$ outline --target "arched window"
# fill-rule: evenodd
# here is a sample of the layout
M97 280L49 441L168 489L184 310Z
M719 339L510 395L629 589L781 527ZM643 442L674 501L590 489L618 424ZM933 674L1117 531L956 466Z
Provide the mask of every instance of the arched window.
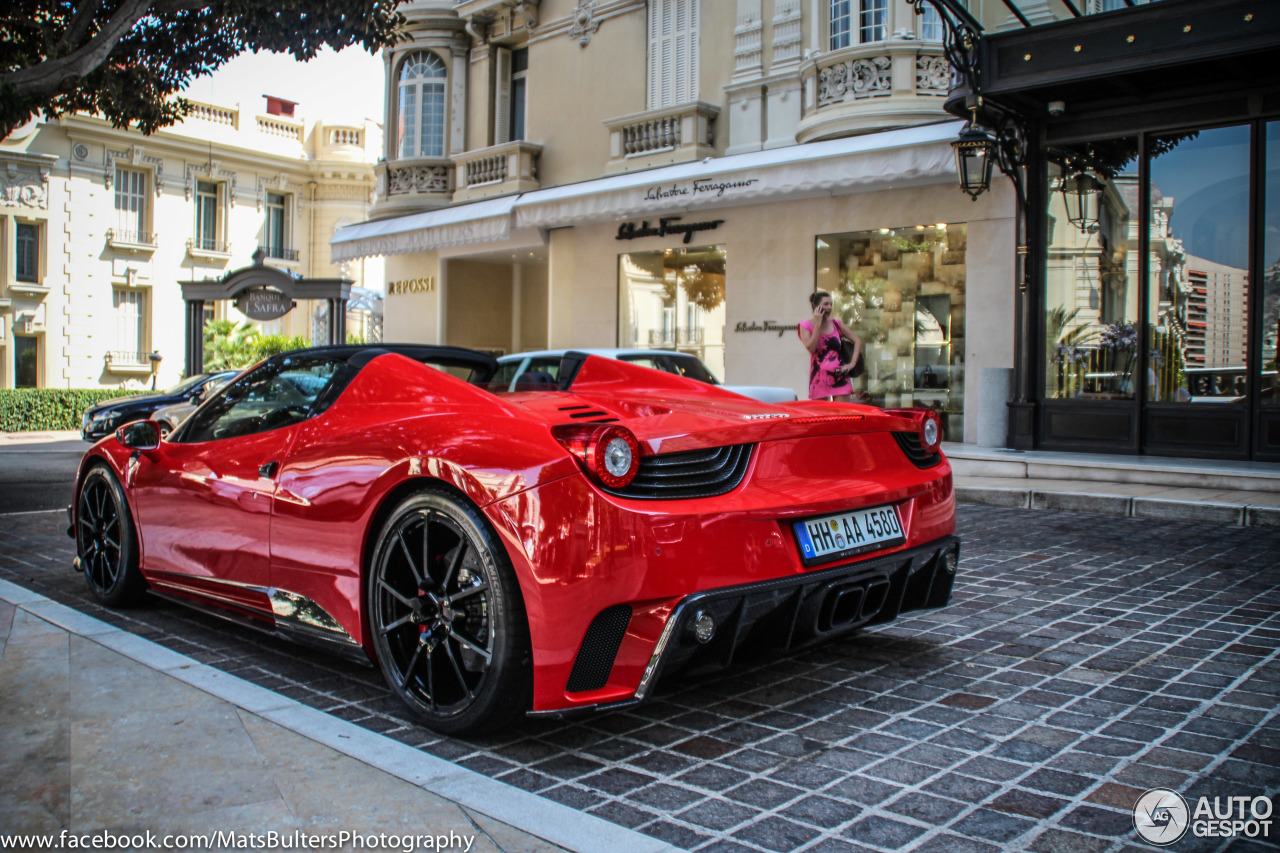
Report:
M400 158L444 156L446 65L437 55L427 51L418 51L409 55L402 64L398 82L398 149Z

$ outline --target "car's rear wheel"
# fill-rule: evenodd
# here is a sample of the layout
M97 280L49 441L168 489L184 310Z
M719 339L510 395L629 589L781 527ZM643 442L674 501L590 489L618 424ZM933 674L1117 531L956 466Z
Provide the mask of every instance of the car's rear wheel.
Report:
M146 588L138 563L138 549L134 525L122 488L113 473L103 466L95 466L86 475L78 498L76 536L77 552L87 584L97 599L110 606L123 606L136 603Z
M391 512L379 536L367 582L367 600L375 651L387 683L435 730L450 734L483 730L498 727L528 708L531 682L527 623L515 576L505 552L486 518L470 504L445 492L427 491L406 498Z

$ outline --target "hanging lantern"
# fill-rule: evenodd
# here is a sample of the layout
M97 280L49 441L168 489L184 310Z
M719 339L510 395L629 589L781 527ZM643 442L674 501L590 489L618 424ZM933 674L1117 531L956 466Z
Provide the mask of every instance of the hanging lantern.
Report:
M955 152L958 178L961 189L975 201L977 196L989 189L995 153L995 141L988 132L977 126L976 119L976 108L974 108L971 124L962 131L957 139L951 143Z
M1066 208L1068 220L1082 232L1087 232L1098 225L1101 197L1105 185L1090 173L1080 172L1063 180L1061 190Z

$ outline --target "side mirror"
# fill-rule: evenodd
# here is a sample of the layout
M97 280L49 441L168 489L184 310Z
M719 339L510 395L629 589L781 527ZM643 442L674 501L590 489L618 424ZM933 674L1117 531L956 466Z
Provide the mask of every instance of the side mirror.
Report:
M116 430L115 437L118 443L125 447L141 451L149 451L158 449L161 439L160 425L155 420L145 420L127 424Z
M193 405L198 406L203 400L205 396L205 390L194 392L189 398L189 402Z

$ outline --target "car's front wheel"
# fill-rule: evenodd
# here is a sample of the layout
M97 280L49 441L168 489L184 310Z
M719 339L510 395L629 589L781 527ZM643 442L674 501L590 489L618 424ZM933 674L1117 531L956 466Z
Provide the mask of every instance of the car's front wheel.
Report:
M110 606L123 606L135 603L147 588L139 569L137 540L131 515L121 486L112 472L100 465L89 470L81 487L77 504L76 544L80 565L90 590L100 601Z
M451 734L496 728L530 706L531 669L526 616L511 563L490 524L474 506L444 491L426 491L406 498L392 511L380 532L367 581L366 598L376 654L386 680L399 696L435 730Z

